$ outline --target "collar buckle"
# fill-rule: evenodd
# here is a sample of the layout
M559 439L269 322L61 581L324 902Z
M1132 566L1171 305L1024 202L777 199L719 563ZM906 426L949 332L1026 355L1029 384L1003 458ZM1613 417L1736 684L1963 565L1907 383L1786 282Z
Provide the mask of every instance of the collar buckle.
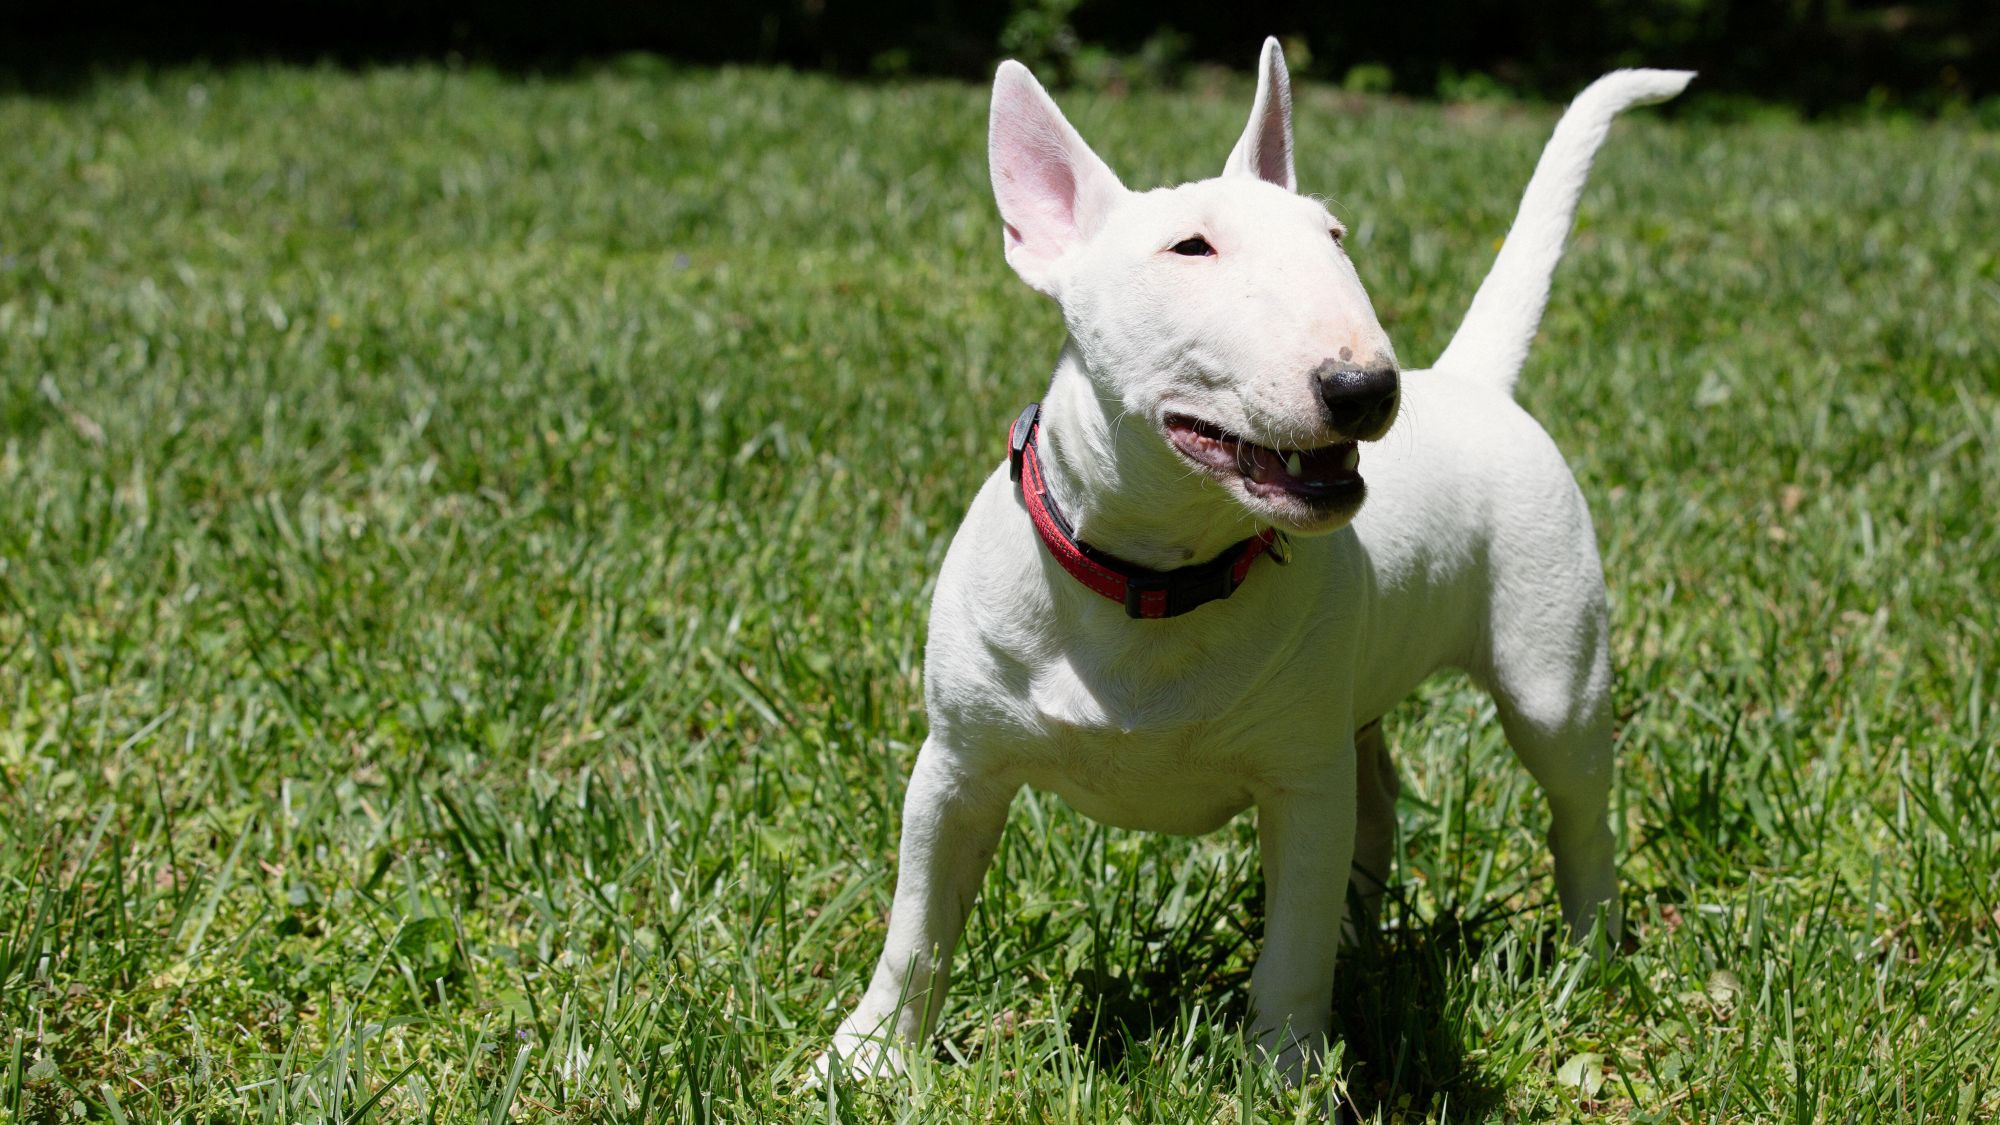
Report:
M1135 570L1125 576L1126 585L1124 604L1128 616L1137 620L1179 616L1212 601L1228 598L1239 585L1236 573L1237 564L1245 549L1243 544L1237 544L1207 563L1166 572L1147 570ZM1147 594L1160 594L1154 606L1147 606L1145 599Z
M1172 585L1167 575L1157 572L1143 574L1127 574L1123 604L1129 618L1136 619L1170 616L1168 612L1150 614L1146 612L1143 599L1147 593L1165 593L1169 602L1172 598Z

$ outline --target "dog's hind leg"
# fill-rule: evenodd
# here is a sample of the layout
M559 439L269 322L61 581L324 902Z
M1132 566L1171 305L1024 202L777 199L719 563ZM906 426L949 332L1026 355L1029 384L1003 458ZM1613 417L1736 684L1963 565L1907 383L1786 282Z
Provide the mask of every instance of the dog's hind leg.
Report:
M1608 701L1594 701L1577 714L1554 720L1503 698L1499 709L1510 743L1542 787L1552 818L1547 840L1554 858L1558 896L1572 940L1583 940L1600 921L1614 947L1621 933L1614 839L1608 820L1608 802L1612 770L1612 738Z
M1357 914L1349 919L1351 928L1373 926L1379 919L1381 900L1389 881L1394 856L1397 825L1395 805L1400 792L1400 780L1388 751L1379 718L1356 733L1357 775L1356 838L1350 892L1360 906Z
M1552 818L1548 836L1562 911L1573 940L1582 940L1599 921L1615 947L1620 931L1614 839L1607 816L1613 768L1609 647L1604 598L1598 585L1597 592L1571 601L1533 599L1531 604L1497 607L1490 666L1481 678L1492 693L1509 742L1545 794Z

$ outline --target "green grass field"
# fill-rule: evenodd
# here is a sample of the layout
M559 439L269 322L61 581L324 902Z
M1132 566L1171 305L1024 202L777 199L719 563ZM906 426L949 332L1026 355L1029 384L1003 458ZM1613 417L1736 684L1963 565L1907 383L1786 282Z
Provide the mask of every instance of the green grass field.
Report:
M860 86L777 73L616 69L553 81L445 71L255 69L106 78L70 95L0 97L0 893L0 1121L1294 1121L1347 1100L1363 1120L1982 1121L2000 1116L2000 357L2000 135L1947 124L1719 124L1634 113L1602 156L1522 393L1568 454L1596 515L1614 602L1626 907L1637 948L1607 965L1559 947L1539 801L1475 691L1439 680L1390 719L1407 791L1393 925L1342 962L1333 1075L1301 1091L1278 1090L1236 1037L1260 921L1252 817L1197 841L1114 832L1025 793L970 925L935 1062L908 1081L807 1093L796 1080L860 989L883 932L903 778L922 735L921 656L930 578L1014 411L1040 391L1061 337L1058 314L1006 272L984 170L985 90L955 85ZM1352 100L1307 86L1299 103L1300 178L1351 224L1351 251L1407 364L1439 352L1504 232L1555 108ZM1065 97L1073 120L1132 185L1213 175L1248 111L1248 83L1174 94Z

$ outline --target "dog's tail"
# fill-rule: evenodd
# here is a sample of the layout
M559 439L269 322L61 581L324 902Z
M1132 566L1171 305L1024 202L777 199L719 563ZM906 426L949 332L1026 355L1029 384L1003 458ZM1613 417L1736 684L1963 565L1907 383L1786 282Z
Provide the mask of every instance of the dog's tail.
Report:
M1578 96L1559 121L1525 191L1517 216L1492 268L1475 295L1463 323L1433 367L1497 384L1511 394L1543 314L1551 281L1595 155L1605 139L1614 116L1631 106L1666 101L1681 92L1694 75L1691 71L1631 69L1612 72L1598 79Z

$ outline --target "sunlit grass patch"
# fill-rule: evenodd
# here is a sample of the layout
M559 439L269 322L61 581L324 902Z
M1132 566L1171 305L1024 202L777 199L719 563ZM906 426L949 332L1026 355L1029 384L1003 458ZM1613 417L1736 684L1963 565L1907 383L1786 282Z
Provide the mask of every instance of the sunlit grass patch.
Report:
M1338 1066L1306 1091L1278 1091L1236 1037L1261 919L1250 817L1200 841L1117 833L1024 794L971 923L935 1058L912 1082L803 1091L796 1080L861 987L883 932L904 774L922 737L921 656L929 579L1013 412L1045 385L1060 320L1004 270L984 169L984 91L735 71L523 80L423 69L181 72L108 79L71 98L0 102L0 1113L18 1120L936 1120L1308 1120L1341 1101L1368 1119L1985 1120L2000 1112L2000 783L1994 482L2000 481L2000 137L1957 126L1622 122L1601 160L1521 393L1570 456L1595 513L1615 605L1624 872L1636 949L1607 965L1558 946L1538 798L1475 692L1440 680L1389 721L1405 785L1401 866L1387 922L1341 969ZM1554 111L1517 106L1471 114L1301 88L1299 179L1331 200L1398 352L1414 368L1443 346L1504 230ZM1249 92L1069 98L1082 129L1134 186L1213 174L1240 127Z

